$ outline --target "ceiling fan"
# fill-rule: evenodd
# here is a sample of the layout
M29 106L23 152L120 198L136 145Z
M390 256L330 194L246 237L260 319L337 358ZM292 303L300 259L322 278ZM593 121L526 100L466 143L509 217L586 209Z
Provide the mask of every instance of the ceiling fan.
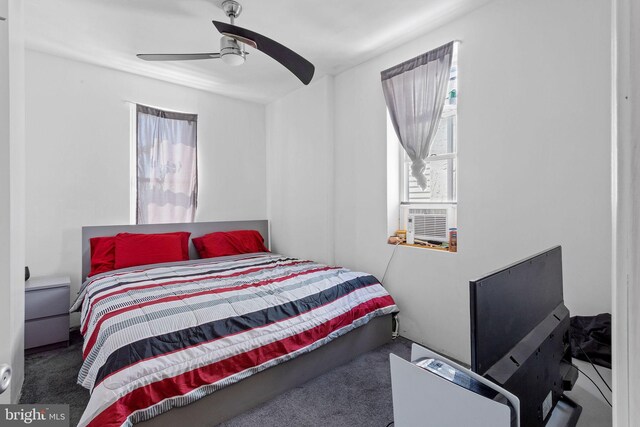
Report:
M137 54L138 58L149 61L171 61L213 59L221 58L228 65L237 66L244 63L247 53L245 49L246 44L270 56L284 66L306 85L312 80L315 69L314 65L298 54L273 40L262 35L234 25L235 19L239 17L242 10L241 4L234 0L225 0L221 6L226 15L230 18L230 24L217 21L212 21L217 30L223 35L220 41L220 53L170 54Z

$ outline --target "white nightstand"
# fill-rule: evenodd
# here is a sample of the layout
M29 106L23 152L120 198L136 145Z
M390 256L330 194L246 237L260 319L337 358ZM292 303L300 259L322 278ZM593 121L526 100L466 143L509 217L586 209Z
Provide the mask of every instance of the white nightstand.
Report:
M31 277L25 284L25 349L46 349L53 345L68 345L69 339L69 312L70 290L70 278L66 276Z

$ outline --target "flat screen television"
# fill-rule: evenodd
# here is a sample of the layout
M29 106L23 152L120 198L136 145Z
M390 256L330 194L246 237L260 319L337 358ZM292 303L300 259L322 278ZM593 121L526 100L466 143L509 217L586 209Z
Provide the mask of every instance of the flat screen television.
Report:
M560 245L510 265L470 282L471 348L471 369L519 397L521 427L538 427L547 425L559 401L569 402L574 411L569 420L564 425L575 425L582 409L563 395L564 391L571 389L577 378L577 371L571 364L569 333L570 314L563 299L562 252Z

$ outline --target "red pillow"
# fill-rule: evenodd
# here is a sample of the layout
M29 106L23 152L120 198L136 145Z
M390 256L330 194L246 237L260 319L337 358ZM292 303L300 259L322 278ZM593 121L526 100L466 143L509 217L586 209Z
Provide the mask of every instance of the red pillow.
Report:
M115 240L116 236L105 236L90 238L91 252L91 270L88 277L101 273L111 271L115 269L116 259ZM181 237L181 242L182 260L189 260L189 244L190 232L171 232L173 233L155 234L143 234L144 236L175 235ZM135 235L130 233L122 233L124 234Z
M115 269L115 236L106 236L104 237L96 237L90 239L91 255L91 269L88 276L110 271Z
M189 254L189 240L191 233L189 232L173 232L171 233L165 233L163 234L171 235L175 235L180 236L181 240L182 260L186 260L185 261L190 259Z
M264 245L264 240L258 231L252 230L236 230L238 231L220 232L211 233L192 240L199 254L200 258L207 258L257 252L268 252L268 250Z
M187 241L190 233L142 234L120 233L115 237L115 268L118 269L134 266L185 260L184 242L184 238L183 234L187 234ZM187 248L187 255L186 259L188 259L188 245Z

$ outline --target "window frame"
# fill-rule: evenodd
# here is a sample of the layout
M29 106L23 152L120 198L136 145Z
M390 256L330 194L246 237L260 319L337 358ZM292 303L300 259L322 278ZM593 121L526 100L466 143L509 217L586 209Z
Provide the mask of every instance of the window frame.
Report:
M457 104L447 104L443 110L440 120L454 118L448 123L447 142L447 147L450 151L443 154L433 155L426 158L424 162L429 163L437 161L448 160L447 185L448 199L441 201L437 200L415 201L411 201L409 196L410 166L410 161L402 145L398 141L400 168L400 206L425 205L457 205L457 163L458 137L457 114ZM454 180L454 171L453 162L456 161L456 175Z

